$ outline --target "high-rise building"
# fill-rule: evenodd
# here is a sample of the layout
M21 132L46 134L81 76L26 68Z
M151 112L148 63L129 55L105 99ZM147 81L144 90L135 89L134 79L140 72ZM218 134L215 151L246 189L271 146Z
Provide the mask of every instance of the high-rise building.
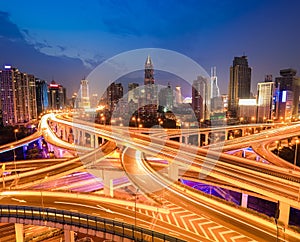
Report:
M37 105L36 88L36 78L32 75L27 75L28 83L28 91L29 101L28 99L29 105L29 114L30 120L38 119L36 118L38 117L37 110Z
M275 80L276 95L275 96L275 119L284 119L291 118L292 116L299 117L299 108L300 86L300 79L296 77L297 71L291 68L287 69L280 70L280 77L276 77Z
M90 104L89 89L88 80L83 79L82 81L81 79L80 90L80 103L79 101L80 105L78 105L82 108L89 109L91 105Z
M65 108L66 102L66 90L62 85L58 84L53 80L48 87L48 95L49 107L50 109L59 110Z
M37 114L39 115L46 110L47 110L49 105L48 100L48 85L45 80L36 79L36 91L37 109Z
M29 75L25 73L20 72L17 68L13 68L10 66L5 66L5 69L0 72L0 89L1 107L3 115L3 123L6 127L8 125L25 124L37 118L36 90L35 89L35 79L33 75Z
M152 116L156 114L157 110L158 102L158 87L155 83L154 78L154 67L151 59L149 55L148 56L145 63L144 76L144 84L143 88L140 88L139 99L139 105L137 105L148 113L152 115Z
M183 100L181 91L181 87L180 86L176 86L175 89L175 102L176 106L182 104Z
M267 75L265 79L265 82L259 83L258 82L257 91L257 121L260 122L265 122L273 118L272 114L273 104L273 97L275 92L275 86L273 82L272 81L272 77L271 75Z
M129 83L128 86L128 102L132 101L131 100L135 103L137 103L139 98L139 84L137 83Z
M113 111L115 107L119 100L120 99L123 97L123 87L121 83L116 83L114 82L107 88L106 93L106 98L108 107L110 111Z
M238 109L239 99L246 99L250 98L251 78L251 69L248 64L248 61L247 56L243 56L239 57L234 57L233 64L230 68L230 77L228 95L228 113L229 117L237 118Z
M216 97L219 97L220 95L218 84L217 82L216 67L212 67L211 70L211 97L212 99Z
M91 97L90 104L91 108L97 108L99 100L98 95L99 94L95 93L94 94L93 93Z
M168 85L168 86L164 88L162 88L159 92L158 96L159 100L159 106L163 107L165 111L170 111L174 108L173 107L174 100L173 93L172 89L169 82Z
M210 107L209 92L209 87L208 82L210 81L201 76L198 76L197 80L193 80L192 93L192 107L194 111L196 117L199 122L202 118L203 119L205 120L211 118L209 117L210 112L209 111Z
M152 61L150 55L148 55L148 56L145 63L145 72L144 85L153 84L154 84L154 70Z

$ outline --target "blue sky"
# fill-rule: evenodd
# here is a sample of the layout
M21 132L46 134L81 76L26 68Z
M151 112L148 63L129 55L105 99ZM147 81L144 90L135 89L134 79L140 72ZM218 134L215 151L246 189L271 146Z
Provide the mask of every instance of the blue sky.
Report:
M77 0L69 1L36 1L17 1L2 2L0 13L0 65L9 64L18 67L22 71L31 73L50 82L53 78L67 87L68 96L78 89L81 78L88 75L96 66L105 60L125 51L141 48L162 48L176 51L191 58L209 72L211 66L217 66L218 81L222 94L227 92L229 76L229 69L234 56L248 55L249 65L253 68L252 83L252 90L256 92L256 83L263 80L266 74L279 75L279 69L292 67L300 72L300 30L298 12L300 5L300 1L294 0L246 0L242 1L232 0L221 1L217 0L203 1L199 0L171 1L137 1L98 0L82 1Z

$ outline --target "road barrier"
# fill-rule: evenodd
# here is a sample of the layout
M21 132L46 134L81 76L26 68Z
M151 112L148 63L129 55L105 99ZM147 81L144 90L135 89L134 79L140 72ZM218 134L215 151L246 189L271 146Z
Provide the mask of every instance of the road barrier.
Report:
M122 222L102 218L81 213L74 212L49 208L45 208L26 206L4 205L0 205L0 218L14 218L20 221L21 219L26 220L34 220L51 222L56 224L67 225L74 227L97 231L110 234L115 235L135 241L140 242L146 241L159 242L187 242L184 240L180 239L158 232L136 226Z

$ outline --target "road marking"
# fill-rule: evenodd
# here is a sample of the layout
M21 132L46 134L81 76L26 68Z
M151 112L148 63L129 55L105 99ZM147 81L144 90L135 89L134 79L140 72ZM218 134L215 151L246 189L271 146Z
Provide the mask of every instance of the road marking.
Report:
M58 201L54 201L54 203L62 204L71 205L79 206L84 207L95 209L98 209L106 212L113 213L115 213L109 209L107 209L99 205L97 205L97 207L84 204L75 203L65 202Z
M26 201L24 200L17 199L15 198L11 198L12 200L17 201L21 203L26 203Z

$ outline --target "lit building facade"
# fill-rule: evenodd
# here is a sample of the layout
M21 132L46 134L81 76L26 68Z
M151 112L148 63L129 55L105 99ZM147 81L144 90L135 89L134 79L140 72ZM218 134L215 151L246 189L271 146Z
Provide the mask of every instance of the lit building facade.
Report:
M207 79L201 76L198 76L197 80L193 80L192 93L192 107L194 111L196 117L199 122L201 119L205 120L210 118L210 111L209 113L210 107L210 102L209 93L210 93L208 81Z
M62 85L58 84L53 80L48 87L48 94L49 108L55 110L60 110L64 108L65 108L66 102L66 90Z
M273 99L275 92L275 86L273 82L272 81L272 75L267 75L265 81L266 82L258 83L257 88L257 121L260 122L265 122L269 120L273 119L273 112L274 106Z
M120 99L123 97L123 87L121 83L114 83L114 82L107 88L106 93L106 98L108 107L110 111L113 111L115 107L119 100Z
M88 80L83 79L82 81L81 79L80 90L80 96L79 107L82 108L89 109L91 105L90 105L89 88Z
M0 71L0 90L1 106L3 118L3 125L5 126L18 124L23 125L37 118L36 88L35 83L35 79L33 75L29 75L25 73L20 72L17 68L13 68L10 66L5 66L4 70Z
M300 82L299 84L300 79L296 77L296 70L290 68L286 69L280 70L280 77L275 77L275 89L276 87L275 96L275 119L279 120L283 120L292 118L292 116L297 117L299 116L299 98L300 94L299 90Z
M248 61L247 56L242 56L240 57L234 57L233 64L230 68L230 77L228 93L228 116L231 117L236 118L237 116L238 107L239 99L246 99L250 98L251 78L251 69L248 64Z
M167 111L171 111L173 109L174 99L172 88L171 87L169 82L168 85L168 86L164 88L162 88L159 92L158 96L159 100L159 106L163 107L165 112Z
M39 115L43 112L47 110L49 105L48 100L48 85L45 80L36 79L36 91L37 109L37 114Z

